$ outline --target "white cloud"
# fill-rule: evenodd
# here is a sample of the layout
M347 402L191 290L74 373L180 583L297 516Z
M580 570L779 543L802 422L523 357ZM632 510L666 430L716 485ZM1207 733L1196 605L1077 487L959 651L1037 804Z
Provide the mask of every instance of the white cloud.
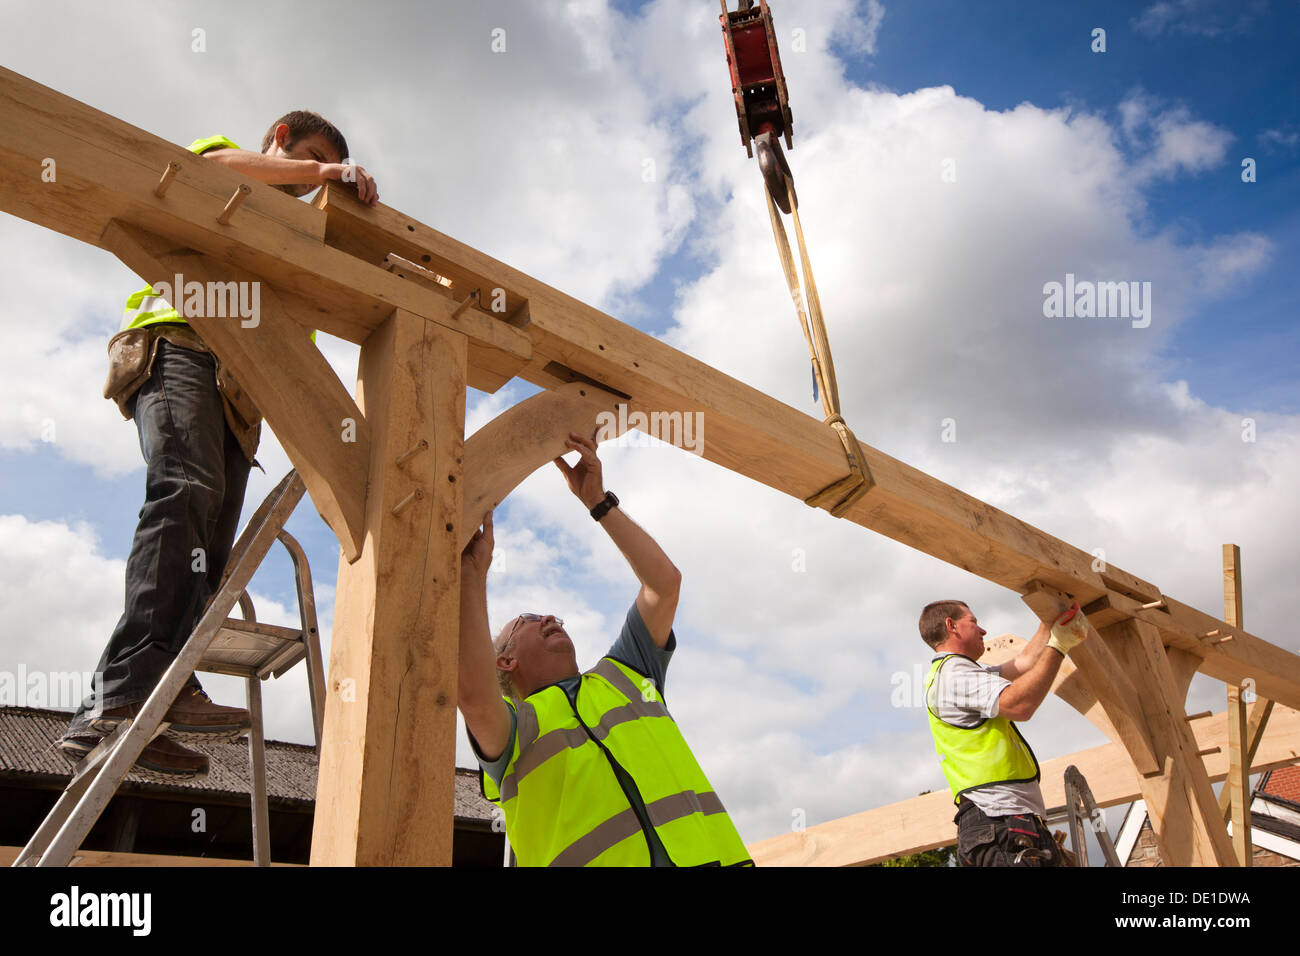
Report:
M1205 121L1194 119L1185 105L1162 110L1160 101L1138 88L1132 92L1118 105L1126 138L1141 151L1134 175L1140 179L1171 177L1181 172L1197 173L1211 168L1224 160L1228 145L1235 139L1230 132Z
M791 156L849 422L861 440L1142 576L1183 601L1219 612L1219 544L1242 544L1252 631L1286 641L1300 422L1262 410L1213 408L1198 395L1206 368L1170 370L1166 354L1189 315L1243 291L1273 260L1273 239L1250 231L1188 241L1171 229L1149 229L1143 190L1158 178L1206 170L1225 157L1226 132L1139 93L1124 100L1116 126L1100 115L1025 105L997 112L944 86L899 94L852 87L827 45L853 5L791 3L780 12L781 28L808 27L809 53L785 57L799 129ZM595 3L457 6L413 14L405 29L320 34L322 58L350 56L393 72L321 78L280 61L272 44L284 13L241 41L242 73L230 68L221 19L211 20L209 61L164 48L164 61L188 64L164 90L62 48L55 23L32 20L32 54L5 57L7 64L183 143L215 126L250 138L287 101L314 106L341 124L392 205L596 305L623 302L681 243L704 274L680 287L669 342L814 416L806 353L779 272L754 169L737 141L715 15L686 0L661 0L626 21ZM914 622L924 602L952 595L970 601L989 631L1028 634L1034 621L1015 594L671 448L606 448L605 480L685 573L668 698L701 762L750 841L788 831L794 808L807 809L809 824L942 786L922 714L890 706L891 676L927 659ZM522 609L563 615L585 665L610 644L637 585L618 553L549 465L519 488L496 520L501 563L488 591L494 627ZM107 338L132 279L100 253L7 219L0 220L0 268L17 301L44 301L51 290L104 318L75 327L33 323L11 306L3 399L52 407L57 381L74 403L56 417L91 421L103 372L91 375L90 346ZM19 618L17 634L60 632L65 652L31 651L14 636L10 654L92 664L119 609L122 567L97 555L91 529L45 530L11 516L4 552L44 573L72 559L85 564L88 629L78 631L64 581L26 596L43 617ZM1152 281L1153 325L1042 317L1043 284L1069 274L1101 281ZM1053 703L1025 731L1043 759L1098 742L1086 722ZM111 471L139 458L130 426L114 424L124 449L103 448L97 424L68 432L67 458ZM268 434L246 500L254 506L289 465ZM527 391L515 386L469 402L471 432ZM305 694L291 686L274 719L304 740ZM356 347L322 337L321 347L350 389L355 379ZM110 37L149 22L90 12L86 23ZM319 589L333 583L335 552L312 553ZM14 411L0 418L6 448L27 441ZM1195 703L1216 708L1222 685L1199 682ZM507 29L508 52L490 53L491 27ZM1257 417L1257 441L1242 442L1241 417ZM942 419L955 419L957 442L941 441ZM944 159L955 161L956 182L942 180ZM643 182L644 159L655 159L655 181ZM473 765L462 734L458 759Z
M1148 6L1133 22L1133 29L1149 36L1158 36L1166 32L1212 38L1245 33L1267 6L1265 0L1248 0L1244 4L1238 0L1161 0Z

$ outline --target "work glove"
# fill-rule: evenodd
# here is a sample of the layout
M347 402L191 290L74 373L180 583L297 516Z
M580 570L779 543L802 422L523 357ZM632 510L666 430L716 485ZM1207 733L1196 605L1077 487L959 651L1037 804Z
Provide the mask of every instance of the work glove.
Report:
M1088 626L1085 617L1077 602L1053 622L1048 645L1066 656L1072 649L1086 638Z

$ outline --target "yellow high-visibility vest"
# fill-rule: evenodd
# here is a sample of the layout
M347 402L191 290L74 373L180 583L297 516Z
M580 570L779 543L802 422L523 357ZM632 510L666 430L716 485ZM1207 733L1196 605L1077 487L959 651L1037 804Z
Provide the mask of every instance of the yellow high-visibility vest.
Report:
M510 760L500 788L484 773L484 795L503 808L507 835L520 865L579 866L583 865L644 866L652 862L646 825L651 827L676 866L753 864L723 805L681 735L652 680L608 656L582 676L575 707L558 684L541 689L519 703L506 699L516 713L517 730ZM647 817L643 823L625 786L634 788Z
M142 327L161 323L186 324L185 320L167 299L154 295L152 286L147 286L128 297L124 313L122 329ZM215 148L230 148L239 149L238 145L224 136L219 135L196 140L186 148L198 155ZM174 294L179 297L178 289Z
M957 803L966 791L998 783L1015 783L1037 781L1040 776L1039 766L1031 749L1013 722L1003 716L983 719L973 728L959 727L940 718L930 706L930 692L941 666L951 658L965 655L949 654L934 659L925 683L926 703L930 726L945 777Z

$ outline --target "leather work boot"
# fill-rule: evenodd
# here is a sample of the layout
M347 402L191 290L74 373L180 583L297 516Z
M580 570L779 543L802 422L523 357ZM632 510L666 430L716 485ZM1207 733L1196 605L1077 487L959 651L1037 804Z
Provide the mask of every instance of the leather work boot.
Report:
M165 731L166 736L175 740L197 742L216 740L236 740L251 731L251 718L247 710L215 704L201 688L189 685L183 688L163 719L171 724ZM133 718L144 708L142 703L107 709L90 723L94 732L110 734L123 719Z
M162 736L153 739L144 749L131 770L150 782L173 783L206 775L209 769L209 759L206 755L188 749ZM80 763L103 739L95 733L65 735L58 743L59 749L74 766Z

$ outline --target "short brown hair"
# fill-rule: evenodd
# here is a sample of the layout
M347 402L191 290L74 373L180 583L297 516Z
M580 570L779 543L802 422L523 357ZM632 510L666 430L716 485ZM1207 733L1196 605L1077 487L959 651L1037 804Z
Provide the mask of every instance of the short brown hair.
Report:
M273 142L276 128L282 123L289 127L289 135L286 147L290 146L302 137L319 133L337 150L340 162L347 160L350 156L346 140L335 126L316 113L303 110L297 110L286 114L272 124L263 138L261 150L264 154Z
M966 602L955 600L944 600L930 603L922 611L919 621L920 635L927 645L934 649L946 639L946 619L960 619L963 613L971 610Z

